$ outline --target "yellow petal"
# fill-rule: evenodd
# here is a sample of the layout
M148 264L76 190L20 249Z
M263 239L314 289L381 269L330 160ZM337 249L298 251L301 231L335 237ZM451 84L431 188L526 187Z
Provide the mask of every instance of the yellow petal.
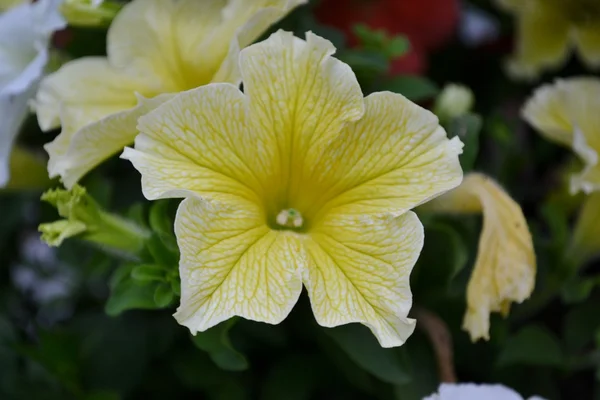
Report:
M104 117L98 121L84 126L72 136L65 153L61 154L57 161L60 165L58 172L61 176L65 187L69 189L87 173L99 164L114 155L121 152L125 146L133 144L135 138L138 133L137 126L138 118L174 96L170 94L163 94L150 99L139 96L139 102L136 107ZM69 123L63 129L62 135L68 136ZM51 154L52 159L57 158Z
M360 120L346 126L339 137L320 155L320 159L306 175L302 187L311 187L317 196L298 191L299 203L297 207L316 220L326 213L364 215L388 212L398 215L460 184L462 177L462 171L458 157L462 150L462 144L457 137L449 141L444 130L440 126L436 116L398 94L384 92L370 95L365 100L365 114Z
M522 111L523 118L534 127L545 137L550 140L568 147L572 145L574 132L572 120L567 114L567 109L565 103L564 95L560 94L555 85L543 85L536 90L531 98L526 103Z
M588 77L577 77L568 79L560 79L551 85L545 85L535 91L533 96L526 104L523 110L523 117L544 136L550 140L571 148L585 164L584 171L572 177L571 190L575 194L579 189L587 193L600 189L600 166L598 162L598 153L600 149L600 113L596 110L600 109L600 79Z
M553 7L547 6L541 2L530 2L527 7L519 7L517 17L517 47L515 56L509 65L509 71L516 77L530 78L536 76L542 69L559 66L565 62L569 54L569 40L570 24L563 14Z
M389 216L374 218L347 217L343 219L329 218L304 241L310 262L307 269L303 271L303 280L311 300L312 309L319 324L327 328L355 322L366 325L375 335L383 347L401 346L414 331L415 321L407 317L412 304L412 297L409 284L409 276L423 246L423 228L415 214L408 212L399 217Z
M579 28L575 30L575 40L578 46L578 51L582 60L591 68L600 68L600 28L597 22Z
M223 21L211 36L211 40L204 41L200 53L217 54L222 54L223 50L229 49L222 63L213 77L211 82L224 82L239 83L241 76L239 68L239 52L258 38L270 27L299 5L306 4L309 0L255 0L250 3L246 0L230 0L227 7L222 11ZM228 41L228 45L221 44L221 40ZM219 37L220 40L212 40ZM202 61L196 61L197 64Z
M569 251L570 259L578 263L582 263L587 261L591 258L600 254L600 192L596 192L586 197L576 223Z
M72 112L78 114L78 129L85 124L96 121L103 117L135 106L136 102L135 92L140 86L140 80L136 77L124 75L110 66L104 57L85 57L66 64L56 72L49 75L41 82L34 105L40 127L44 131L56 128L60 125L61 108L78 109Z
M240 72L230 64L239 54L239 49L257 37L272 24L305 0L258 0L251 3L234 0L134 0L126 5L115 19L108 33L108 58L84 58L67 64L43 81L35 106L41 128L46 131L60 125L60 115L65 115L61 125L69 125L54 142L48 146L51 157L49 169L52 174L61 175L66 184L71 185L92 168L118 150L117 145L130 143L133 130L131 126L135 116L141 113L141 108L135 109L137 93L150 99L160 94L179 92L216 80L230 81L239 84ZM99 139L108 141L94 157L88 158ZM67 161L59 161L68 148L72 149ZM122 131L125 137L118 137Z
M462 327L469 332L473 341L483 338L489 339L490 312L508 312L511 302L522 302L529 297L534 288L536 268L535 255L532 240L525 218L519 205L496 183L490 178L478 173L472 173L466 176L462 184L456 189L423 206L426 210L440 212L466 213L483 212L483 229L480 237L477 257L467 290L467 303L468 307Z
M291 201L300 185L304 167L313 165L327 144L338 135L346 123L357 120L362 116L364 108L361 90L354 74L349 66L332 57L335 49L330 42L309 32L306 36L306 41L294 37L291 33L279 31L266 40L242 50L240 57L245 93L248 97L250 125L265 154L253 164L256 171L266 178L265 182L272 188L270 209L274 212L278 211ZM252 153L254 148L244 149Z
M194 198L188 198L182 202L178 211L175 226L178 243L181 253L180 267L181 285L181 304L174 316L179 323L189 328L194 335L234 316L274 324L281 322L289 313L296 302L302 290L300 271L307 261L297 234L291 232L270 230L264 223L264 217L258 207L245 201L226 203L210 203Z
M231 55L236 59L240 48L252 42L272 24L285 15L304 0L257 0L252 2L236 0L135 0L125 7L115 19L108 33L108 57L114 66L147 76L152 76L163 84L162 92L187 90L213 81L239 83L239 74L220 74L214 79L232 47L237 48ZM239 43L238 32L245 34Z
M195 194L208 199L217 199L234 196L257 201L257 194L262 189L248 163L261 161L259 156L247 160L240 152L247 146L257 149L258 143L251 135L244 139L246 116L246 99L236 86L224 83L218 84L214 83L182 93L138 120L140 133L135 140L135 149L124 149L123 158L129 159L142 174L142 189L145 196L150 200L168 197L183 197L190 194Z

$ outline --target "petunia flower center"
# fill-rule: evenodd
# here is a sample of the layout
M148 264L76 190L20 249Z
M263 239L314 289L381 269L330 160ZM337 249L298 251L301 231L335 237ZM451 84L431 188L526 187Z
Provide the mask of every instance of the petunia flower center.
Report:
M276 222L280 227L287 228L302 228L304 221L302 216L299 211L292 208L288 209L284 209L278 214L276 218Z

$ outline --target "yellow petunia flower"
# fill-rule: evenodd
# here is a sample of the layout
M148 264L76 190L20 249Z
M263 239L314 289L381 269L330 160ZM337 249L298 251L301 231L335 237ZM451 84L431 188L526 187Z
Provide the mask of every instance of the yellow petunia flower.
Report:
M578 77L579 78L559 79L554 84L541 86L526 104L523 110L523 117L545 137L550 140L572 149L585 164L583 171L571 177L571 193L575 194L579 191L590 193L600 189L600 166L598 158L600 150L600 79L596 78Z
M595 69L600 68L600 2L596 0L498 0L500 4L514 14L517 20L517 34L516 53L509 66L509 70L517 77L535 77L543 70L560 66L565 62L573 47L576 50L582 61L590 67Z
M376 93L364 98L353 71L345 64L331 56L336 50L330 42L309 32L304 41L280 30L265 41L242 50L239 61L245 92L230 84L210 84L181 94L139 119L135 149L126 149L123 155L142 173L142 190L148 199L185 197L178 210L175 229L180 250L181 304L174 317L196 334L234 316L275 324L285 319L306 286L318 324L329 327L356 322L369 326L383 347L401 346L414 329L414 320L406 318L412 303L408 277L423 245L422 225L410 209L458 185L463 177L458 158L463 145L457 138L449 140L433 114L395 93Z
M100 163L133 142L137 132L135 128L137 118L170 97L167 93L175 93L213 82L239 83L241 79L237 63L239 50L256 40L267 28L305 0L135 0L125 6L113 21L107 36L107 57L88 57L71 61L42 81L35 104L39 123L43 131L62 126L62 132L54 141L46 146L50 159L48 167L51 176L61 176L65 185L70 188L84 175Z
M483 213L483 228L479 242L479 247L474 269L467 288L467 309L462 328L468 331L473 341L483 338L489 340L490 312L499 312L508 314L511 302L521 303L530 296L534 288L536 269L535 254L532 240L525 218L519 205L496 183L490 178L479 173L469 173L458 188L428 203L423 208L429 211L457 213Z

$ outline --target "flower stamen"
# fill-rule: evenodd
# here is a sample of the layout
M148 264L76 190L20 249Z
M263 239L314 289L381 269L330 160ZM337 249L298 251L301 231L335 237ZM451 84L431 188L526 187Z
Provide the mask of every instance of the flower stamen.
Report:
M302 227L304 221L300 212L294 209L290 208L291 209L282 210L276 218L276 222L281 226L291 228L298 228Z

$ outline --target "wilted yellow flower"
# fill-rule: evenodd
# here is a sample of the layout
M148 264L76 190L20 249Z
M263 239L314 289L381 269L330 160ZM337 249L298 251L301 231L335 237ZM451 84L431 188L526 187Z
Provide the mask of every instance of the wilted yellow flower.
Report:
M569 258L576 263L583 263L600 254L600 192L594 192L585 198L584 202L576 223L569 251Z
M308 32L306 42L280 30L267 40L242 50L239 60L245 92L230 84L210 84L181 94L141 118L134 149L127 148L123 155L142 173L142 189L147 199L186 197L178 210L175 227L181 253L180 268L182 295L176 319L196 334L236 315L273 324L283 321L297 301L304 283L318 324L329 327L356 322L369 326L383 347L400 346L414 330L414 320L406 318L412 304L408 277L422 247L423 229L411 208L459 184L463 175L457 158L463 146L459 139L448 140L435 115L395 93L376 93L364 98L353 71L345 64L330 56L336 51L331 42Z
M209 1L187 0L135 0L125 6L115 19L109 30L107 40L107 57L87 57L67 63L58 71L47 77L41 84L35 106L41 128L46 131L62 124L62 132L54 141L46 146L50 159L48 167L51 176L61 176L65 185L70 187L95 166L133 142L137 118L169 97L166 93L176 93L211 82L227 82L238 84L241 79L237 64L238 51L252 42L272 24L305 0L215 0Z
M490 312L499 312L508 314L511 302L522 302L529 297L534 288L536 269L535 256L532 239L524 216L520 207L500 186L487 176L477 173L471 173L466 176L462 184L456 189L426 204L424 208L430 211L457 213L483 213L483 229L480 237L477 257L467 290L467 309L462 328L468 331L473 341L484 338L489 340Z
M577 51L582 61L591 68L600 68L600 2L596 0L497 0L506 8L514 14L517 21L517 33L516 54L510 64L510 70L516 77L534 77L542 70L559 66L565 62L573 48Z
M571 180L571 193L576 193L580 190L587 193L600 189L600 166L598 162L598 153L600 149L600 79L588 77L579 77L567 79L558 79L553 85L545 85L536 90L533 96L526 104L523 110L523 117L546 138L557 143L571 148L585 164L583 171L573 176Z

